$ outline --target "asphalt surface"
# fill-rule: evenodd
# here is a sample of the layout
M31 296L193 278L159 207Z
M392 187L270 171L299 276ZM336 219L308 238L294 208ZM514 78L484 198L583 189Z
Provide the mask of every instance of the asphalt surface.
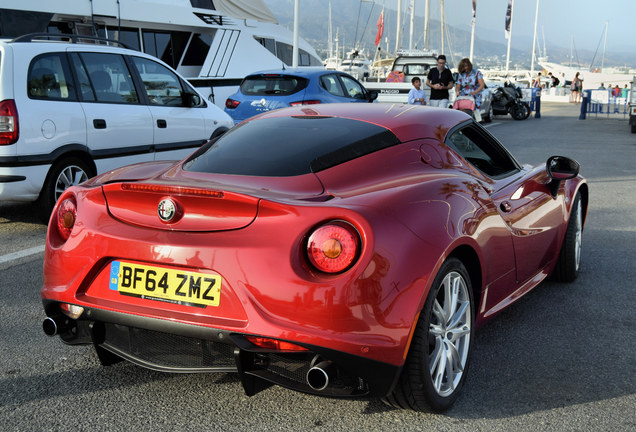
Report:
M25 256L11 255L43 245L46 227L36 218L34 206L0 204L0 431L110 431L239 430L520 431L636 431L636 298L634 286L636 247L636 134L631 135L626 119L592 118L578 121L578 106L543 103L542 118L517 121L498 115L488 129L523 163L541 164L554 153L578 159L590 184L590 207L584 233L582 265L578 279L570 285L545 282L478 331L465 389L453 408L444 414L418 413L392 409L375 400L342 400L322 398L273 387L253 397L246 397L235 374L173 375L149 371L125 362L103 369L91 347L70 347L44 335L40 326L44 316L39 296L42 279L42 252Z

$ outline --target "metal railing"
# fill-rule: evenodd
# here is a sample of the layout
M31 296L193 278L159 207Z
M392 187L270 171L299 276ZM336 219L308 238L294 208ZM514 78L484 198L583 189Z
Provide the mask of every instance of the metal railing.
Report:
M613 96L613 90L584 90L579 119L585 120L588 114L595 114L597 118L600 114L608 117L617 115L625 117L629 115L630 90L624 98L622 93L618 96Z

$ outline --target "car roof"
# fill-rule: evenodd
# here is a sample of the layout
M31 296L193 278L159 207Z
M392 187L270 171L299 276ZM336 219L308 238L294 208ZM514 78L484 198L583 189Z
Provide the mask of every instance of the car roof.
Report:
M300 77L309 78L321 75L328 73L333 74L339 74L350 75L343 72L338 71L328 70L322 67L304 67L302 68L296 68L276 69L261 71L259 71L249 74L246 78L263 75L282 75L295 76Z
M461 123L470 121L470 117L461 111L444 108L438 108L413 105L381 103L355 104L347 103L333 103L285 108L264 113L246 121L257 121L261 119L288 116L326 116L346 118L372 123L391 130L402 143L416 139L431 138L443 142L449 130Z

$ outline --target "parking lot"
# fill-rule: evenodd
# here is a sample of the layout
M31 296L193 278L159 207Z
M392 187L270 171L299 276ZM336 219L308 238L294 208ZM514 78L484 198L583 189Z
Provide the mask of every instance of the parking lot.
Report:
M39 296L42 279L42 255L46 226L38 221L32 205L0 204L0 347L0 431L105 430L277 430L566 431L621 431L636 430L636 291L633 283L636 266L636 134L631 134L626 119L601 117L578 121L578 105L543 103L541 119L514 120L498 115L487 129L502 141L521 163L543 164L550 155L561 154L578 160L590 185L590 206L583 238L582 268L578 279L570 285L548 281L481 328L476 338L467 382L457 403L445 414L417 413L392 409L377 400L338 400L305 395L274 386L250 398L245 396L240 383L234 374L172 375L143 369L125 362L103 369L91 347L68 347L57 338L47 338L40 328L44 315Z

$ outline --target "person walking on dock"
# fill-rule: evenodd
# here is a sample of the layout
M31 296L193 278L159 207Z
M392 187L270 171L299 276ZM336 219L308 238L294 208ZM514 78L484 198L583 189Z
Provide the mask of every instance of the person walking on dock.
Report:
M454 83L451 71L446 68L446 59L445 55L439 55L437 59L437 67L430 70L427 76L426 85L431 88L429 104L434 107L438 107L447 108L449 105L449 90L453 87Z
M574 79L572 80L571 89L571 100L570 102L576 103L580 103L581 101L581 94L583 87L582 82L583 84L583 80L579 77L580 73L581 72L576 72Z

